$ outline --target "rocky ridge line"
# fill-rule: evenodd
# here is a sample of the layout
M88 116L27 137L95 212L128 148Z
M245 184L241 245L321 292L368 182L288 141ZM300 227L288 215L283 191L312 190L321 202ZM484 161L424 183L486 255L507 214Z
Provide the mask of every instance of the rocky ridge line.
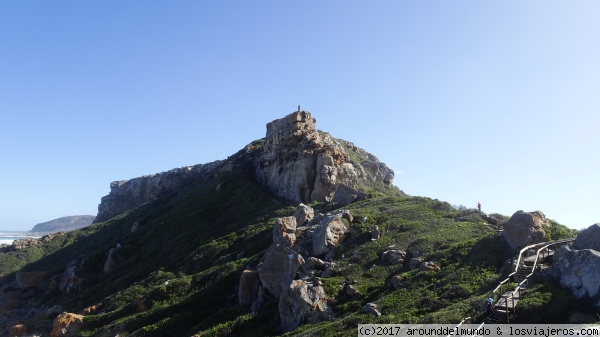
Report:
M297 203L315 201L334 202L345 205L367 196L360 188L377 182L392 187L394 172L374 156L348 142L333 138L329 134L316 130L316 119L312 117L310 112L296 111L280 119L275 120L267 124L267 132L262 146L247 145L240 153L251 155L257 181L267 186L275 194L289 201ZM205 182L215 178L223 171L231 171L235 166L235 160L240 157L234 155L227 159L204 164L174 169L169 171L121 181L115 181L110 184L110 193L102 198L98 208L98 214L93 223L103 222L163 195L176 192L189 182Z

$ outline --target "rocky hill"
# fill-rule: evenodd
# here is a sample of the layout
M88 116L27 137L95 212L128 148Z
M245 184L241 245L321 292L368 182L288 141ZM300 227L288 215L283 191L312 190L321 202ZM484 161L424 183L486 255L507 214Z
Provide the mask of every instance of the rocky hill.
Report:
M268 123L266 137L247 145L243 151L250 155L254 173L258 182L266 186L275 194L289 201L309 203L313 201L335 202L339 204L347 204L365 197L369 186L379 183L392 187L394 172L374 156L346 141L336 140L328 134L316 130L316 119L312 117L310 112L297 111L283 118ZM110 184L110 194L102 198L95 222L101 222L148 202L159 196L175 192L191 182L208 182L223 172L233 170L235 157L226 160L186 167L124 181L116 181Z
M45 233L66 232L85 227L91 224L94 220L96 216L90 215L80 215L76 216L69 216L63 217L46 222L37 224L29 232Z
M537 227L536 217L517 212L508 222L517 234L501 235L504 216L487 216L473 209L456 209L446 202L407 195L392 185L393 171L364 150L316 129L314 119L309 112L299 111L267 124L267 137L252 142L225 160L113 183L110 194L102 198L96 223L82 229L42 239L32 244L0 253L0 272L3 276L0 294L0 335L77 336L300 336L344 336L356 334L357 323L456 323L466 316L482 321L481 304L501 278L516 251L506 240L531 232L529 240L546 240L574 234L563 226L544 219L539 211L543 233ZM569 292L558 285L534 289L527 310L535 310L541 318L529 322L567 322L573 311L584 310Z

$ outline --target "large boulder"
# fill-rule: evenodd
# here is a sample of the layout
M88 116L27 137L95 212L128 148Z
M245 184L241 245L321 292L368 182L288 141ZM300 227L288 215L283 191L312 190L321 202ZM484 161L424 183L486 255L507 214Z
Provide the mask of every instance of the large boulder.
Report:
M318 282L308 282L301 280L294 280L285 292L280 298L278 307L283 330L288 331L295 329L301 324L313 324L330 319L332 312L327 304L325 291Z
M56 317L53 323L53 329L50 335L52 337L78 336L81 329L83 325L83 320L84 316L71 313L64 312Z
M564 245L554 253L553 260L553 266L560 278L560 282L563 287L570 289L575 298L588 300L595 306L600 308L600 252L590 249L576 250Z
M582 249L592 249L600 252L600 222L593 225L582 231L579 234L573 244L573 248L581 250Z
M296 226L297 224L295 216L290 216L276 219L273 230L273 244L280 244L289 247L293 246L296 241Z
M528 212L524 212L521 210L513 214L511 218L504 224L503 236L511 248L516 249L520 249L528 245L545 241L546 232L545 232L543 227L548 225L544 214L540 211Z
M269 248L264 257L263 262L259 265L258 270L259 276L264 289L268 290L273 296L278 297L287 290L304 261L302 256L288 247L278 244L274 244Z
M341 184L336 187L335 193L331 201L338 204L339 206L343 206L348 205L356 201L361 200L366 198L366 194L354 188Z
M317 227L313 235L313 256L324 256L340 244L348 230L348 229L342 220L342 214L335 214L337 215L330 216L324 219Z

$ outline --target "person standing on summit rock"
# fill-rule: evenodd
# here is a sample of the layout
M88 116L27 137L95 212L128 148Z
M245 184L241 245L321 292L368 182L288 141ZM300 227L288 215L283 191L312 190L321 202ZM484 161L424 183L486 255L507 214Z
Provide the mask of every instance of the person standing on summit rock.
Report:
M477 206L480 213L481 213L481 204L482 203L478 202Z

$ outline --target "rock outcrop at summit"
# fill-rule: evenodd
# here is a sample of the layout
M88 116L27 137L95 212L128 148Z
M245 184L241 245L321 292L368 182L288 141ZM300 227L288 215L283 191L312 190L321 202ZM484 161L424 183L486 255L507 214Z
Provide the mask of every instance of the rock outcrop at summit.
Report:
M316 130L316 120L307 111L297 111L279 119L275 120L267 124L266 136L260 147L261 140L255 145L248 145L241 151L225 160L174 169L169 171L121 181L115 181L110 184L110 193L102 198L94 223L103 222L161 196L175 193L190 182L205 182L217 177L222 171L230 171L237 165L236 160L242 155L251 162L258 182L267 186L275 194L289 201L297 203L317 201L330 202L346 205L367 196L360 188L376 183L391 186L393 182L394 172L374 156L346 141L334 139L329 134Z
M544 215L541 211L527 212L521 210L514 213L504 226L503 236L512 249L520 249L528 245L545 241L546 232L543 227L549 225Z
M348 203L357 199L361 198L362 194L356 188L360 182L374 182L378 181L388 185L392 184L394 175L393 171L375 157L356 147L351 143L336 140L326 133L321 132L316 129L316 121L308 111L297 111L283 118L267 123L267 134L261 154L256 158L256 173L258 181L269 187L271 191L281 197L293 202L330 201L334 200L338 187L343 186L343 197L337 197L340 201ZM351 161L347 149L368 158L360 163Z

